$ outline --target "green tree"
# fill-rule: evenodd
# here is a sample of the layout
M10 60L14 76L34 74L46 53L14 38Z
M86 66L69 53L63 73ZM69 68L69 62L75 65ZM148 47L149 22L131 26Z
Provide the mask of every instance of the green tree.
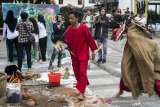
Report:
M160 21L160 15L154 11L152 10L148 10L148 19L147 17L148 23L156 24L154 23L159 23Z

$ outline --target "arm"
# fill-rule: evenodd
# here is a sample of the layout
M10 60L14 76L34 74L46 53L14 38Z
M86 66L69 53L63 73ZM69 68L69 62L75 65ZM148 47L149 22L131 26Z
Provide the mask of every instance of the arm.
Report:
M59 24L58 26L57 24L58 29L62 28L61 27L64 23L63 19Z
M34 32L34 28L32 22L31 25L31 30L29 31Z
M16 30L18 31L20 27L19 21L18 24L16 26Z
M100 22L100 17L98 15L95 20L95 25L99 24Z
M87 36L87 41L90 48L92 52L92 60L95 60L95 56L97 52L98 47L97 46L88 28L86 26L86 31L85 29Z
M92 35L89 30L88 27L84 26L85 28L84 27L85 30L87 41L90 48L92 52L96 50L97 48L97 46L92 36Z

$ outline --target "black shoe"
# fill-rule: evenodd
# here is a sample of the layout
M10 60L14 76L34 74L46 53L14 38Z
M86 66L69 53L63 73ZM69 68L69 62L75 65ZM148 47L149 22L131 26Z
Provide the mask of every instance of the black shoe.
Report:
M102 62L102 59L98 59L97 62L98 63Z
M61 64L58 64L57 67L61 67Z
M105 62L106 64L106 60L102 60L103 65Z

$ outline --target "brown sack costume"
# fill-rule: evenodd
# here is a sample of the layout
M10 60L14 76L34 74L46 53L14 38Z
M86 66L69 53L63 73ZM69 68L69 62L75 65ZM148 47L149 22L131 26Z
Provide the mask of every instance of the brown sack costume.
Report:
M138 98L138 96L142 93L147 93L151 96L154 90L155 79L156 79L160 80L160 50L157 43L156 43L154 39L151 39L147 33L135 24L133 20L132 20L128 28L127 32L127 36L128 36L126 44L124 50L121 66L122 78L124 82L124 83L130 90L134 99Z

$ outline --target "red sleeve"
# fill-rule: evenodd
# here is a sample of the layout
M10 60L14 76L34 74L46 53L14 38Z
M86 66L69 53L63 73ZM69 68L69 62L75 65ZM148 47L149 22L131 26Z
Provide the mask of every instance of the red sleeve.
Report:
M85 29L84 27L86 33L87 41L89 46L92 51L96 50L98 48L96 44L90 31L86 25L84 25Z

